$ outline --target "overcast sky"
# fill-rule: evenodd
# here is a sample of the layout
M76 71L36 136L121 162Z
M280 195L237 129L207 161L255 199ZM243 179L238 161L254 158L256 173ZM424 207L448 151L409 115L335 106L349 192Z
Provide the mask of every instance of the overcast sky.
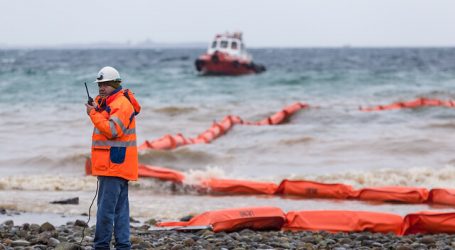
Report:
M126 1L108 0L0 0L0 45L26 46L41 45L81 44L101 42L139 42L149 39L155 42L166 43L207 42L213 38L214 34L226 31L243 31L246 44L250 47L272 46L277 47L339 46L455 46L455 0L449 0L277 0L229 0L225 1L201 0L133 0Z

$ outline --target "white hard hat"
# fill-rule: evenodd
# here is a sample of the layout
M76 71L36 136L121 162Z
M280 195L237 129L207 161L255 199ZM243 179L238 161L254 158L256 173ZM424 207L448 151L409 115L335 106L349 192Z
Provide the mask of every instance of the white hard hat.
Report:
M115 81L121 81L121 78L119 73L115 68L108 66L106 66L101 69L98 74L97 79L95 82L100 83L100 82Z

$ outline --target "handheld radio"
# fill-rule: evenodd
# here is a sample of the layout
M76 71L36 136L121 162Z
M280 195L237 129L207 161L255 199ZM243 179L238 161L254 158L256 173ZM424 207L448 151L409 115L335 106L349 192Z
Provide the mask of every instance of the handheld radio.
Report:
M86 90L88 98L88 103L87 101L88 104L93 106L93 99L94 98L90 97L89 92L85 81L84 83Z

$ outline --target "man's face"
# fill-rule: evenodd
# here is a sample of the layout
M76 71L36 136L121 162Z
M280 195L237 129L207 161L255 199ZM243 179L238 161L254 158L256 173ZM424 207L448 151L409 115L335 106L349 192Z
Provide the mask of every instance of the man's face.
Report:
M99 84L98 82L99 90L99 95L102 97L106 97L110 95L115 89L106 82L100 82Z

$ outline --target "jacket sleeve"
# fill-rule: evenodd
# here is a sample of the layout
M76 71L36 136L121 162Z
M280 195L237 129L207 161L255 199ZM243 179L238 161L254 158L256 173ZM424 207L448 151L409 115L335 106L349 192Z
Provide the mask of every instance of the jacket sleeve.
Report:
M93 110L89 113L89 115L95 127L105 136L109 139L114 139L123 136L130 123L131 118L134 114L134 109L130 104L123 101L116 105L112 105L110 114L108 118L104 117L100 112Z

